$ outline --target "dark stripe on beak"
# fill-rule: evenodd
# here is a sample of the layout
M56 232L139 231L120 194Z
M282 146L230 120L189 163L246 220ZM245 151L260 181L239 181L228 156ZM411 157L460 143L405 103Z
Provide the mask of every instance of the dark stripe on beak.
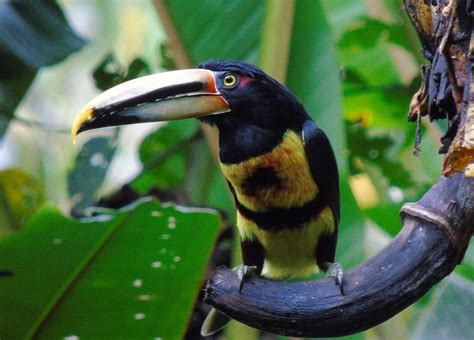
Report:
M74 121L71 133L73 140L79 132L96 128L145 122L165 121L189 118L197 118L207 115L229 112L230 108L228 103L217 88L215 75L212 71L199 69L173 71L141 77L118 85L101 94L92 100L83 108Z

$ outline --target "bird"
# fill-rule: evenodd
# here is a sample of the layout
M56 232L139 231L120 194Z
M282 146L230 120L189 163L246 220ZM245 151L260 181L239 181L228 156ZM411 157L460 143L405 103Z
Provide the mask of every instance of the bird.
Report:
M80 132L101 127L156 121L166 121L189 118L196 118L218 130L219 140L219 164L235 202L236 210L236 223L240 239L243 264L236 270L241 282L240 292L249 276L256 275L275 280L284 280L309 277L320 270L332 277L343 295L343 268L335 260L340 208L338 169L334 152L327 136L311 117L302 104L287 88L256 66L246 62L229 60L209 60L199 64L197 68L164 72L138 78L121 84L101 94L86 105L75 119L72 129L73 141ZM224 327L229 318L213 308L204 322L201 333L205 336L212 334Z

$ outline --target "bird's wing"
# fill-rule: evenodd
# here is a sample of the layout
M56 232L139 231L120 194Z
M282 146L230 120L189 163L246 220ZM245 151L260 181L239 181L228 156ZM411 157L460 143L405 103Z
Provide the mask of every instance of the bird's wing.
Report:
M335 229L334 233L327 235L323 235L319 241L316 253L317 262L334 262L334 258L337 239L337 230L340 217L339 186L338 171L335 156L328 138L315 122L311 120L307 120L303 125L302 136L306 154L307 161L308 161L311 173L319 189L319 195L322 195L323 200L327 202L332 211L334 218Z

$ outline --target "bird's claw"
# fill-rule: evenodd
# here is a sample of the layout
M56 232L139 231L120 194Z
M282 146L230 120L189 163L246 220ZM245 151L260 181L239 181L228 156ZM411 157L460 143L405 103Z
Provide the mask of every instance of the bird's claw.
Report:
M343 270L342 266L338 263L331 263L328 267L327 271L326 272L326 277L330 277L334 278L335 282L335 283L340 289L341 295L344 295L343 284Z
M236 270L239 282L239 293L241 293L245 279L249 276L255 275L257 270L257 268L256 266L252 266L242 265Z

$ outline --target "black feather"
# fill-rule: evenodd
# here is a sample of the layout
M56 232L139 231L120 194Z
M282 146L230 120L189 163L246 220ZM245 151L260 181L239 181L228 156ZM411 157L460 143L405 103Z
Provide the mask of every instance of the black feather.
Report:
M303 140L307 158L312 175L318 187L321 198L329 204L335 219L335 228L333 233L321 236L316 249L316 260L319 266L324 262L334 262L336 249L338 226L340 214L339 182L337 165L334 153L327 137L315 122L309 119L305 123L303 127Z

